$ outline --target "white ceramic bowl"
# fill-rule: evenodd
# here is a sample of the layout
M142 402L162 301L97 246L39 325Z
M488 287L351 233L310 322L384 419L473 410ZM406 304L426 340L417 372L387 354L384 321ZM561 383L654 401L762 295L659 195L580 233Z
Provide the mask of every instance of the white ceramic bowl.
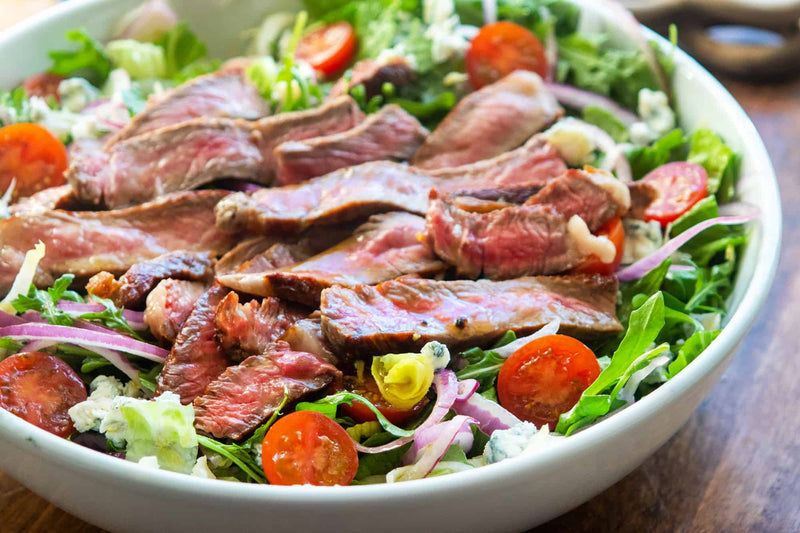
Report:
M385 532L432 531L518 531L545 521L580 504L626 475L674 434L718 380L767 295L778 260L781 228L780 202L774 173L761 139L743 110L713 77L684 53L677 52L674 88L685 128L707 125L721 133L734 149L744 153L743 178L739 188L742 197L761 207L761 218L754 226L733 293L728 325L711 346L681 374L632 406L542 452L454 475L390 485L340 487L262 486L200 479L146 468L85 449L43 431L0 409L0 468L52 502L87 521L116 532L144 532L295 531L375 529ZM118 16L138 4L138 0L70 1L0 34L0 86L7 87L48 66L47 50L64 46L63 33L72 27L83 26L103 38ZM296 3L284 0L269 2L246 0L174 0L174 6L218 56L232 56L241 50L240 31L257 24L266 11L296 7ZM602 15L585 0L588 25L604 24Z

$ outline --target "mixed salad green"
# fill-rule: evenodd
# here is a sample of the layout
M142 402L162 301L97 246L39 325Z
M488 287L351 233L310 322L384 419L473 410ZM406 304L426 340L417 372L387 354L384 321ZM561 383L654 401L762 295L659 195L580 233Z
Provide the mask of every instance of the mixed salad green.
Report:
M590 165L613 171L619 179L656 181L666 165L679 175L690 171L705 175L702 194L677 211L622 221L625 236L616 313L625 330L616 337L589 345L597 372L568 407L545 423L525 421L524 410L505 403L503 369L516 359L532 357L530 345L558 332L557 322L524 341L509 332L493 346L453 353L433 342L416 354L376 354L373 361L355 367L359 378L374 379L376 389L345 390L295 405L286 402L245 441L222 440L195 433L193 408L168 392L152 399L165 352L149 333L140 313L116 308L111 301L70 290L74 277L65 274L46 290L31 285L37 261L46 251L32 250L12 289L0 305L0 353L9 361L14 354L37 352L55 355L89 385L89 395L69 406L69 424L61 426L63 436L149 466L205 477L250 482L335 484L393 482L458 472L548 447L639 399L683 371L719 334L729 312L728 305L750 215L724 216L726 205L734 201L741 157L712 129L682 130L667 83L672 70L670 52L663 53L653 44L623 49L612 46L609 36L581 31L581 10L565 0L306 0L304 13L274 13L251 33L247 76L277 114L320 106L342 71L330 54L315 65L297 58L307 36L346 22L354 42L342 45L345 65L364 59L402 58L414 70L415 82L397 88L388 82L369 100L360 84L349 91L367 114L393 102L432 128L477 84L471 43L497 21L509 22L533 34L541 46L540 71L570 116L544 133L572 167ZM68 47L50 53L57 91L42 94L42 83L0 92L0 127L29 122L43 126L67 146L81 138L100 139L143 109L148 98L221 66L188 26L143 8L131 15L119 36L103 44L80 29L67 32ZM304 465L307 442L293 443L295 472L269 462L283 452L274 432L300 429L329 437L327 472L310 472ZM379 406L387 405L410 416L394 418ZM0 183L6 192L27 183ZM1 362L0 381L12 373Z

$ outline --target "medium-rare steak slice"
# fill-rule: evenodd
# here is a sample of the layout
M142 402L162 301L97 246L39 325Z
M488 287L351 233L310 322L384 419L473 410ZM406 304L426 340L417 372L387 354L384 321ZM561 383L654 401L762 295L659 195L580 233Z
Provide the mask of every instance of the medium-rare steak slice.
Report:
M404 275L425 275L443 271L446 265L436 258L428 244L417 237L425 231L425 219L412 214L396 212L374 216L355 231L354 235L330 249L295 265L268 272L237 274L219 277L219 282L233 289L248 293L266 296L270 295L316 307L322 290L335 284L347 286L378 283Z
M167 358L158 380L156 395L169 391L179 395L183 404L188 404L203 393L207 385L217 378L228 366L231 361L218 345L215 339L215 318L217 306L228 292L227 288L215 284L198 299L191 313L185 321Z
M229 292L217 308L215 321L216 337L220 346L232 360L240 361L249 356L263 353L268 346L275 341L293 324L299 320L308 316L308 311L283 303L276 298L271 297L265 298L261 301L253 300L240 305L238 293Z
M237 239L234 233L218 229L214 224L214 207L228 192L207 190L174 194L137 207L114 211L92 212L51 211L39 214L13 216L0 222L0 293L5 293L11 285L22 263L25 253L41 240L46 246L46 255L39 264L35 283L40 286L50 286L56 278L65 273L72 273L83 280L104 270L119 276L135 264L174 250L209 252L217 256L228 250Z
M335 366L338 364L339 359L330 349L324 337L321 326L321 320L317 311L312 316L298 321L286 330L279 340L288 342L292 349L296 351L311 353L319 357L323 360Z
M152 334L158 339L171 343L175 341L186 320L191 313L197 301L208 288L204 283L192 281L166 279L159 282L153 290L147 295L144 316L144 320Z
M218 227L232 229L245 229L254 233L296 233L313 225L329 225L362 219L377 213L392 211L405 211L422 215L427 211L429 193L435 183L434 179L411 167L395 163L378 161L338 170L300 184L259 190L251 194L235 193L217 205L216 211Z
M123 140L168 126L202 117L226 117L253 120L271 114L268 102L262 98L257 89L248 82L243 70L225 72L219 72L196 77L156 97L151 97L144 110L134 116L130 122L107 142L106 149Z
M110 299L119 307L134 309L143 307L149 292L161 281L169 278L192 281L211 281L214 274L214 255L208 252L188 252L179 250L164 254L155 258L135 264L116 281L110 272L98 273L89 280L86 286L87 291L97 296Z
M546 139L540 136L534 136L521 147L492 158L464 165L427 171L431 176L448 180L446 188L452 194L457 195L464 194L489 200L504 200L516 203L523 203L553 179L567 172L567 166L554 147L548 143Z
M76 203L72 187L68 184L47 188L37 192L28 197L20 198L18 202L9 206L9 215L35 214L42 213L56 209L68 209L76 207Z
M628 188L609 174L593 170L581 171L571 170L562 176L553 180L524 205L510 205L471 199L467 202L438 196L434 191L426 219L427 236L437 255L457 267L458 273L467 277L476 278L482 275L491 279L507 279L527 275L554 274L564 272L576 266L586 257L593 253L608 263L614 259L615 248L607 238L593 236L590 232L599 228L612 217L626 213L630 205Z
M275 243L276 239L266 236L257 236L242 241L234 247L217 261L215 267L215 271L217 275L222 275L234 273L244 264L256 256L262 253Z
M529 277L499 282L486 280L470 281L466 280L446 281L401 278L373 286L364 285L353 288L335 286L323 291L321 304L322 328L326 338L334 350L366 356L417 350L430 341L439 341L454 349L489 345L510 329L520 336L532 333L557 318L562 332L583 339L601 338L618 332L623 328L614 313L618 282L615 277L589 276Z
M286 342L278 341L264 354L250 357L240 364L227 369L216 380L209 384L204 394L194 401L196 429L219 438L240 439L266 421L282 403L286 393L291 403L308 394L322 389L341 376L339 370L310 353L292 351Z
M362 114L352 98L344 97L332 101L318 108L282 114L251 122L239 119L217 118L200 118L172 125L114 144L108 151L91 154L73 160L67 172L67 176L79 199L88 204L114 208L143 202L169 192L193 189L219 178L240 178L268 184L273 179L273 150L279 143L345 131L362 121Z
M459 166L494 157L520 146L534 134L544 129L563 115L563 110L537 74L526 71L515 71L504 78L465 97L430 135L414 157L413 164L424 169L435 169Z
M286 142L276 147L274 154L276 162L276 183L280 185L300 183L314 177L320 176L341 168L352 166L371 161L383 160L404 161L410 159L424 141L429 132L414 117L396 105L387 105L352 129L331 135L303 140Z
M367 59L359 61L353 68L351 75L340 78L331 90L330 98L348 94L355 86L364 85L366 101L383 93L382 88L385 83L390 83L397 89L410 84L415 78L414 71L403 57L395 57L382 61Z

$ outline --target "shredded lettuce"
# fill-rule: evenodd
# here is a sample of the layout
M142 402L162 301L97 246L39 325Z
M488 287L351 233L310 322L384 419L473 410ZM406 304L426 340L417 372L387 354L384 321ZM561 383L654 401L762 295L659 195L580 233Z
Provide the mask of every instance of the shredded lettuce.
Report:
M21 296L32 285L39 262L45 257L45 245L40 240L31 251L30 249L26 254L21 267L8 293L0 303L0 311L11 314L15 314L20 311L13 305L14 300Z
M719 135L708 129L703 128L693 132L689 140L689 148L688 161L702 165L708 173L708 190L710 194L715 194L721 203L732 200L735 194L735 187L740 158L731 148L726 145Z

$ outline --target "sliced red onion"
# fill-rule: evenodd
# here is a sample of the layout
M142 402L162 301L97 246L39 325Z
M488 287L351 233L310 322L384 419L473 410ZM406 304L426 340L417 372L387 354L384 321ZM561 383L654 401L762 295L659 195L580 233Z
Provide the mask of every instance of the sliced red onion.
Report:
M492 24L497 22L497 0L482 0L483 13L484 17L484 24Z
M455 417L449 421L443 422L416 432L415 438L412 445L406 453L403 460L405 465L410 465L416 463L426 447L432 444L440 437L442 432L450 431L447 426L459 417L459 422L457 423L458 429L451 440L450 446L457 445L467 452L471 449L474 441L474 436L469 425L462 422L470 418L465 416ZM477 420L472 420L471 423L477 424Z
M0 327L3 327L21 324L25 322L25 319L21 317L7 313L4 311L0 311Z
M177 24L178 20L177 16L167 3L162 0L152 0L129 12L120 19L112 33L114 39L132 39L144 42L154 41L162 34Z
M404 462L408 462L408 468L403 470L398 478L391 481L411 480L423 478L432 472L436 465L452 445L464 440L463 434L468 433L472 437L470 426L478 422L466 416L458 415L450 420L427 428L423 431L419 431L421 440L428 442L423 446L415 447L417 442L404 457ZM390 478L387 474L387 483Z
M699 223L667 242L654 253L617 272L617 276L620 281L630 281L642 278L649 272L660 265L664 261L690 240L704 230L717 225L740 225L754 219L758 213L751 213L746 215L717 217Z
M100 304L82 303L67 301L61 301L57 307L71 314L78 315L89 313L99 313L104 311L105 307ZM144 313L125 309L122 309L122 316L128 323L132 329L146 329L147 327L144 321Z
M475 393L480 385L478 381L473 379L466 379L458 382L458 390L456 398L456 401L463 401L467 399Z
M113 365L127 375L130 379L136 383L139 383L139 372L135 367L124 355L117 351L93 346L92 351L103 357Z
M516 351L532 341L538 338L558 333L560 322L558 319L554 319L554 320L545 325L536 332L530 335L516 339L510 343L498 348L491 350L501 357L507 358Z
M587 107L592 106L601 108L611 113L628 126L640 120L636 114L622 107L614 101L606 97L571 86L552 82L544 83L560 103L568 107L581 111Z
M622 400L628 403L633 403L635 400L635 393L642 381L658 368L667 364L671 361L671 357L665 354L654 359L645 367L633 373L620 391L618 397Z
M74 344L96 351L96 348L103 348L136 355L155 362L163 362L169 352L165 349L118 334L112 334L73 327L34 323L23 324L0 327L0 337L9 337L16 340L50 340L60 343Z
M55 341L47 340L38 340L27 343L20 351L20 353L27 352L38 352L57 344Z
M407 437L402 437L395 440L384 445L373 447L367 447L355 442L357 451L372 454L392 450L413 441L419 432L440 422L452 407L458 395L459 384L455 374L451 371L445 369L435 375L433 383L437 396L436 403L427 419L416 429L414 435ZM2 329L0 329L0 336L2 336Z
M494 431L507 429L521 422L517 417L498 404L478 394L474 394L466 400L454 402L453 409L458 414L474 418L477 422L481 431L491 436Z

